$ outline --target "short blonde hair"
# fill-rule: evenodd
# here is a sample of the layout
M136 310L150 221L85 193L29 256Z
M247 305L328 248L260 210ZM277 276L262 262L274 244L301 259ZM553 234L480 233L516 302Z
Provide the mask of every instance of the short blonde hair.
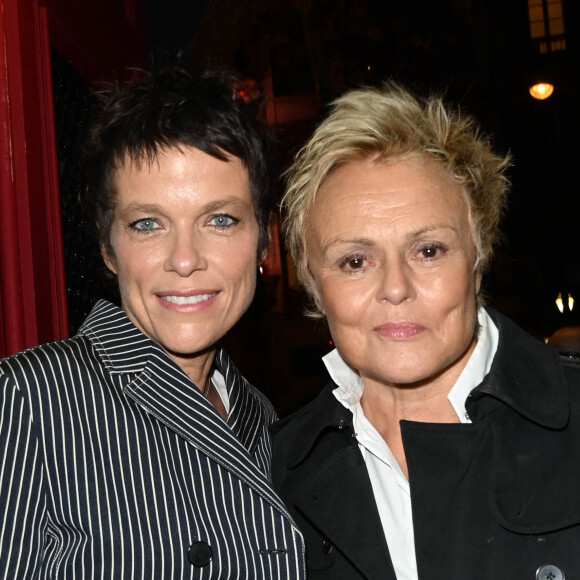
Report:
M395 82L389 81L379 88L366 88L349 91L335 101L327 118L320 124L307 144L298 152L293 163L286 173L287 185L282 204L286 211L284 229L289 249L296 265L298 278L315 304L319 301L318 289L309 269L306 247L306 217L322 184L335 169L350 162L371 158L379 163L414 157L435 160L464 189L475 252L475 270L482 274L489 265L498 236L499 221L506 204L509 182L504 172L510 164L510 156L493 153L488 137L483 136L474 119L443 103L441 97L433 96L423 99L416 97Z

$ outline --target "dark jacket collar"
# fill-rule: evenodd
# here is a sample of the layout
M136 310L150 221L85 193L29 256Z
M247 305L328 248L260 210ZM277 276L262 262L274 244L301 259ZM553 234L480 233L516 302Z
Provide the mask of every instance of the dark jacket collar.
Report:
M303 425L296 437L295 443L289 449L286 465L289 469L297 466L308 457L312 449L320 437L328 430L346 430L353 431L353 417L351 412L338 402L332 392L337 386L330 382L314 400L305 407L294 414L272 425L271 432L274 437L288 423L298 421Z
M499 344L490 371L481 384L472 391L467 410L474 420L478 418L477 405L483 395L492 396L506 404L527 418L541 425L552 428L560 428L566 425L569 415L569 408L565 376L557 353L525 332L509 319L493 309L486 309L499 330ZM336 385L330 382L315 400L297 414L303 416L303 428L288 455L287 464L289 468L296 466L306 458L317 441L327 429L346 428L352 429L352 414L338 402L332 393ZM273 425L272 432L276 433L296 415Z
M482 394L490 395L500 400L528 419L543 426L551 428L561 428L565 426L569 417L568 389L563 369L557 352L523 331L514 323L493 309L486 309L498 328L499 334L498 347L489 373L474 391L467 404L467 409L474 420L476 411L473 406Z

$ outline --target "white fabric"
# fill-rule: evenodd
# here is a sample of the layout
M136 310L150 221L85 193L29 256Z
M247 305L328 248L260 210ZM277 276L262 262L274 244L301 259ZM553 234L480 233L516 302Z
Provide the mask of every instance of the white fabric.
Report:
M350 368L336 349L325 356L323 360L332 379L339 386L332 392L339 402L353 413L353 424L359 446L366 464L395 572L398 580L418 580L415 552L410 491L409 483L385 441L365 416L360 402L364 388L362 380L358 374ZM466 400L471 390L478 385L489 371L497 348L498 340L498 329L484 309L479 309L478 316L480 327L477 344L460 376L448 394L448 398L461 422L470 422L465 407Z
M211 380L223 404L227 414L229 414L230 406L229 396L225 379L218 369L214 369L211 375Z

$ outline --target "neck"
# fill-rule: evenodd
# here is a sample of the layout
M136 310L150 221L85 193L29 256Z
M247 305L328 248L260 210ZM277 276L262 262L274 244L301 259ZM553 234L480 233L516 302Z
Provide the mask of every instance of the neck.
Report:
M217 348L215 347L201 353L189 356L178 355L174 353L168 353L193 382L214 407L221 417L225 420L227 419L227 413L225 407L217 390L211 380L211 369Z
M208 392L211 369L217 348L214 347L205 351L191 355L184 355L177 353L168 352L169 356L173 359L185 374L189 377L202 393L206 394Z
M475 348L476 340L474 339L459 361L430 379L413 384L397 384L381 382L371 377L361 376L364 386L361 404L366 417L386 442L402 470L408 478L407 465L399 422L403 420L434 423L459 423L459 418L448 399L448 395Z
M363 395L361 399L361 405L367 418L380 433L386 425L397 425L400 420L441 423L446 422L455 422L459 420L447 397L451 387L442 389L433 388L433 385L389 387L371 380L363 380L365 386Z

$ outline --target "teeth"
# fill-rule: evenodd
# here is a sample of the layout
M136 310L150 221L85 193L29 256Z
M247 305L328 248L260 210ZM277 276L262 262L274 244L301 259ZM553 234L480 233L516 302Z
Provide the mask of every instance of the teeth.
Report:
M172 303L180 305L191 304L199 303L199 302L207 300L212 297L218 293L210 293L212 294L207 294L191 296L161 296L162 299Z

